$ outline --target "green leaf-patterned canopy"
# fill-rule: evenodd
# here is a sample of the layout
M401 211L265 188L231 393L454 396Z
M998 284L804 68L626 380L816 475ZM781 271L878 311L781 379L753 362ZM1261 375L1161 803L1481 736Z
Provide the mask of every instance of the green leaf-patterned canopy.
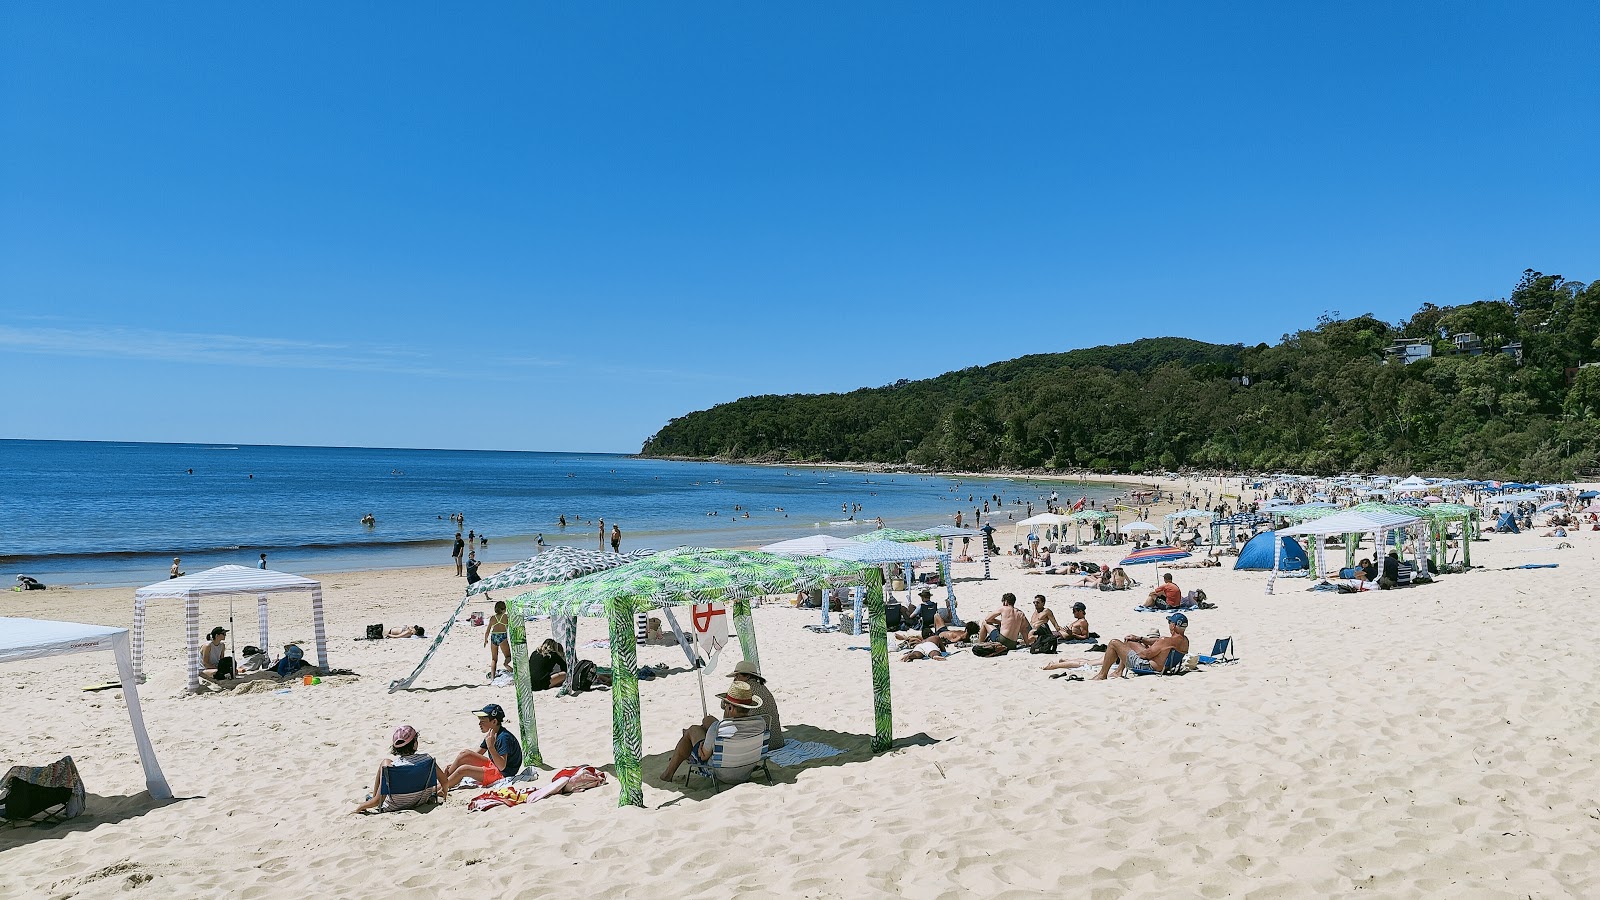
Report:
M630 614L664 606L724 602L787 593L826 585L833 580L858 574L861 565L820 557L789 557L758 551L680 547L609 570L520 595L511 602L527 615L605 616L610 612Z
M850 539L857 542L890 541L905 543L935 540L939 536L925 531L909 531L885 528L854 536Z
M641 549L622 554L606 551L578 549L566 546L554 546L544 550L537 555L480 581L469 587L467 593L471 595L522 586L570 580L610 569L655 554L655 550Z

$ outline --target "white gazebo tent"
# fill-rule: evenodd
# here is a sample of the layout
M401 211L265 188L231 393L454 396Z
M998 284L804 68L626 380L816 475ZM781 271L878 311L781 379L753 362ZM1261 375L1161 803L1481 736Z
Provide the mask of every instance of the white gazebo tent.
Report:
M1382 548L1387 542L1386 536L1389 532L1427 527L1425 520L1418 516L1379 510L1356 510L1352 509L1277 530L1278 536L1293 535L1310 536L1315 538L1311 555L1311 573L1314 578L1321 578L1326 536L1373 533L1375 547ZM1280 538L1274 542L1274 564L1267 583L1266 593L1271 595L1281 561L1282 543ZM1414 562L1421 572L1421 534L1414 543Z
M199 598L239 594L257 596L259 647L270 652L267 603L269 594L288 592L309 593L311 597L318 666L324 673L329 668L326 652L326 639L320 582L292 574L235 565L226 565L140 588L136 591L132 637L133 666L137 676L143 678L144 620L146 602L153 599L183 599L185 603L185 624L188 666L188 689L192 692L199 690L200 647Z
M150 795L157 800L171 799L172 792L160 768L146 730L137 691L137 681L131 655L128 629L61 621L0 617L0 663L82 652L109 650L114 652L128 712Z

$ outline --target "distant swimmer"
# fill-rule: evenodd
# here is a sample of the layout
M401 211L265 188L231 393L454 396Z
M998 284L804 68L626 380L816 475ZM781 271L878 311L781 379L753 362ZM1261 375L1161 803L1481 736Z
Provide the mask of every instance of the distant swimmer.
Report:
M545 546L545 542L543 538L542 533L536 535L536 546L542 550Z
M187 470L187 474L191 475L192 477L193 473L193 470L194 469L190 468Z
M252 480L253 480L253 473L252 473L248 475L248 478Z
M170 571L169 578L174 579L181 577L185 574L181 569L181 558L174 557Z
M375 523L375 517L369 513L361 518L361 524L368 526L373 526Z
M563 528L563 529L567 527L566 515L562 514L558 516L558 527Z

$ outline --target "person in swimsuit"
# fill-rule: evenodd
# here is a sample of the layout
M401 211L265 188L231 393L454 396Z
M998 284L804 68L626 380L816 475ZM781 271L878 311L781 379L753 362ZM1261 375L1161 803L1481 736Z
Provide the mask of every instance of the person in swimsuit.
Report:
M908 662L922 659L943 660L948 657L947 647L948 643L944 633L940 633L923 640L901 657L901 661Z
M1016 609L1016 596L1012 593L1008 592L1002 595L1002 606L985 620L985 625L994 626L987 640L1001 643L1009 650L1014 650L1019 646L1031 643L1033 638L1028 618Z
M612 529L610 540L611 546L613 552L620 552L620 545L622 537L620 526L614 523Z
M496 601L493 614L489 620L486 630L484 642L491 654L491 668L487 676L491 680L499 674L498 661L504 655L507 673L511 671L511 663L509 637L509 618L505 601Z

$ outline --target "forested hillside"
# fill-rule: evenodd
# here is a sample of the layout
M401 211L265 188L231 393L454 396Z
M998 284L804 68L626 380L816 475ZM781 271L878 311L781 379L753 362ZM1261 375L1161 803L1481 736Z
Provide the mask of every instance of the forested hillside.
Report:
M1390 324L1367 315L1346 319L1328 316L1273 345L1217 345L1171 337L1015 359L920 380L838 394L753 396L676 418L644 444L642 454L739 459L908 463L943 468L1081 468L1125 472L1191 467L1330 473L1349 470L1400 471L1555 479L1595 466L1600 444L1600 367L1580 368L1600 358L1600 287L1528 270L1507 299L1423 307L1404 323ZM1422 339L1435 355L1406 364L1386 351L1399 339Z

